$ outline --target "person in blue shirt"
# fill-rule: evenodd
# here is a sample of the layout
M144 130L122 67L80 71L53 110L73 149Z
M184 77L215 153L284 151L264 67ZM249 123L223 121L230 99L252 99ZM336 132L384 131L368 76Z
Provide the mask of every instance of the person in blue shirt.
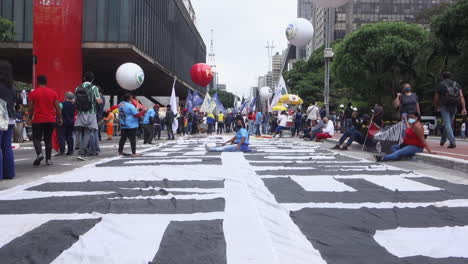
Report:
M155 129L154 123L156 115L156 109L155 111L156 105L155 107L148 110L146 112L142 121L144 136L144 144L152 144L152 141L154 137Z
M237 132L235 136L231 139L225 143L222 144L222 147L216 147L212 148L207 145L205 145L206 150L209 152L252 152L252 151L249 147L249 134L245 126L245 124L243 120L237 120L236 123Z
M255 134L257 136L261 136L260 128L262 123L263 117L263 115L261 111L259 111L256 113L255 126L256 129Z
M132 156L137 156L136 151L136 138L137 132L139 125L139 119L140 115L138 111L135 106L131 102L131 97L130 93L123 96L123 101L119 105L119 116L121 128L121 137L119 143L119 147L118 151L119 155L129 156L123 152L123 148L128 138L131 146Z

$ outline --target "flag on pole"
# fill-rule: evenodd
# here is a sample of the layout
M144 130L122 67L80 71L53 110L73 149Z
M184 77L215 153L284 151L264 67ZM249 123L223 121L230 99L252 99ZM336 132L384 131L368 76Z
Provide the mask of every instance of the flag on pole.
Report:
M210 113L210 108L212 99L210 95L208 94L210 93L206 93L206 95L202 105L201 104L200 112L209 113Z
M192 98L193 96L191 91L189 89L188 94L186 102L186 107L188 112L191 113L193 111L193 107Z
M218 94L216 93L213 98L214 103L215 101L216 107L216 111L217 113L222 112L224 114L226 114L226 110L219 98Z
M251 111L255 111L256 110L256 106L258 98L259 97L255 97L251 103L250 106Z
M173 84L170 105L171 103L171 109L174 114L175 120L173 121L172 128L174 133L176 133L178 128L178 124L177 120L178 110L177 100L175 91L176 79L174 79L174 83Z
M279 101L279 100L283 94L283 92L284 90L287 94L287 89L285 81L283 77L281 77L278 85L275 90L274 99L273 97L270 107L271 110L274 106L276 106Z
M201 105L202 104L204 100L203 100L198 92L194 91L192 95L192 104L193 108L194 108Z

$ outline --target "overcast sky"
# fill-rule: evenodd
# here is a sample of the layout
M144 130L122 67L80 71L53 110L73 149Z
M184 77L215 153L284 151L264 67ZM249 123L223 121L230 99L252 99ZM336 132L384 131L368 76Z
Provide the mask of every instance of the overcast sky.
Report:
M276 47L275 51L279 52L287 48L287 41L285 35L285 30L289 22L297 17L297 1L293 0L191 0L197 14L197 26L206 43L208 54L210 46L210 30L214 30L215 49L217 69L220 74L220 83L226 83L229 91L241 96L250 94L250 88L257 85L258 76L266 74L268 70L268 62L267 41L274 41Z

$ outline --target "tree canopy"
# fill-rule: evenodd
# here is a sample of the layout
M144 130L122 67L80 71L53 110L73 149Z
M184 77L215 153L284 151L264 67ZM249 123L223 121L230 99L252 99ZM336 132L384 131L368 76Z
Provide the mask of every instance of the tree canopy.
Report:
M11 21L2 17L0 17L0 42L10 42L14 40L14 23Z

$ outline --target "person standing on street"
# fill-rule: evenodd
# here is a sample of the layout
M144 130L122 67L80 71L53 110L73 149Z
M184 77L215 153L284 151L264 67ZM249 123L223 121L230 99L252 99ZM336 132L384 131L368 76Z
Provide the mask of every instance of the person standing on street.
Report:
M418 96L414 93L412 92L412 88L410 84L408 83L404 83L403 86L402 93L397 93L397 95L393 103L396 109L400 110L400 115L402 119L402 120L406 119L408 114L412 112L416 112L421 115Z
M220 112L217 118L218 120L218 124L217 122L218 127L217 130L217 134L222 134L224 130L225 126L225 115L221 112Z
M63 123L58 129L60 152L55 156L61 156L65 155L65 149L67 145L67 151L66 155L73 155L74 151L74 142L73 138L74 122L75 106L73 101L74 97L73 93L67 92L65 95L65 101L61 103L62 107L62 111Z
M349 102L346 109L345 109L343 117L344 117L344 130L345 132L352 128L352 116L354 111L353 107L352 102Z
M266 135L267 134L269 134L270 130L269 128L271 113L270 113L267 111L265 111L265 113L263 117L262 124L262 133Z
M173 111L171 109L171 105L167 105L167 110L165 119L166 119L167 128L168 136L168 140L175 140L173 129L172 124L173 126L173 122L175 122L175 115Z
M78 129L78 135L80 142L79 152L77 158L79 160L84 161L88 160L86 156L94 153L88 153L89 145L92 141L96 131L98 130L97 115L97 105L103 103L97 86L93 84L95 77L92 72L86 72L84 75L84 82L75 89L75 104L78 114L76 118L75 125Z
M155 106L147 111L146 112L143 119L142 123L144 132L144 144L152 144L152 141L154 137L154 133L155 127L154 129L155 124L154 122L156 115Z
M461 114L465 117L467 113L465 101L462 89L460 85L456 82L451 79L451 75L448 71L442 74L443 80L438 84L434 99L434 104L437 111L441 113L445 126L445 130L442 136L440 143L441 146L444 146L448 138L450 142L449 148L456 148L456 138L455 140L453 125L454 125L455 117L459 107L461 106Z
M137 132L139 125L139 120L140 114L136 107L132 103L132 97L129 93L123 96L123 101L119 105L119 116L121 128L121 137L119 143L118 154L121 156L130 156L130 155L123 152L124 146L128 138L131 146L132 156L137 156L136 151L136 140Z
M46 165L52 165L51 157L52 153L52 137L53 131L56 126L58 121L60 127L63 123L62 115L57 93L53 90L47 87L47 78L43 75L37 76L38 87L31 92L29 96L29 109L31 117L33 133L33 141L37 156L33 164L35 166L39 166L43 159L41 140L44 139L46 154Z
M263 115L261 111L259 111L256 113L255 124L255 135L257 136L261 136L261 126L263 119Z
M8 61L0 59L0 98L6 103L5 107L8 114L9 120L3 120L8 122L8 127L5 132L0 130L0 179L13 179L15 176L15 168L14 155L12 147L12 142L13 132L15 124L15 112L14 107L16 94L15 92L12 73L12 65Z
M234 124L234 118L232 113L229 113L226 118L225 123L225 129L226 133L231 133L233 122Z
M300 109L299 108L296 112L296 114L294 116L294 127L292 135L294 137L296 134L299 138L299 134L302 129L302 114Z
M107 140L112 140L114 131L114 123L115 117L113 113L109 110L105 113L104 117L103 121L104 121L106 126Z

